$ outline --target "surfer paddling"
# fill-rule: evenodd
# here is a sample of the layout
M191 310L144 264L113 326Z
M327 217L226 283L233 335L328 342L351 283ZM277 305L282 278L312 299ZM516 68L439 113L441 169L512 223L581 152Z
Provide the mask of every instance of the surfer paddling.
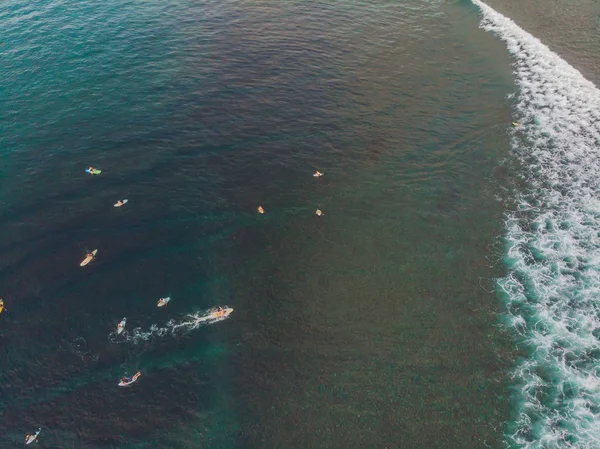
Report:
M118 382L118 386L127 386L133 383L141 376L141 372L138 371L135 375L130 378L129 377L125 377L121 378L119 384Z
M162 307L166 306L169 302L171 298L169 297L165 297L167 298L161 298L158 300L157 307Z
M226 307L226 309L220 306L211 313L211 317L216 319L219 318L224 318L228 316L233 312L233 308Z
M118 323L117 328L117 333L118 335L122 333L125 329L126 323L126 318L124 318Z
M96 175L101 173L101 170L99 170L91 166L89 166L85 171L91 175Z
M25 444L28 445L37 440L39 433L40 435L41 429L40 427L34 434L27 434L25 438Z
M96 248L95 250L86 253L86 257L85 258L80 264L81 267L88 265L95 257L98 251Z

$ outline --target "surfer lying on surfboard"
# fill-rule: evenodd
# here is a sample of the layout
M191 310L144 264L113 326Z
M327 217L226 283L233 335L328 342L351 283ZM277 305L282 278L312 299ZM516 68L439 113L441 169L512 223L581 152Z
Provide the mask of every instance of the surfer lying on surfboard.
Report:
M224 308L220 306L218 308L211 313L211 316L215 318L220 318L228 316L233 310L233 308Z
M85 171L92 175L96 175L101 173L101 170L96 169L90 166Z
M169 302L171 298L169 297L165 297L167 298L161 298L158 300L157 307L162 307L166 306Z
M128 202L128 199L123 199L125 200L118 200L117 203L114 204L114 207L121 207Z
M41 432L41 428L39 428L35 434L27 434L25 438L25 444L28 445L35 441L40 433Z
M86 257L85 258L80 264L81 267L88 265L95 257L98 251L96 248L95 250L86 253Z
M127 386L131 384L137 380L141 375L141 372L138 371L135 375L130 378L126 377L121 378L119 383L118 386Z
M124 318L118 323L117 330L117 334L121 334L125 329L126 322L126 318Z

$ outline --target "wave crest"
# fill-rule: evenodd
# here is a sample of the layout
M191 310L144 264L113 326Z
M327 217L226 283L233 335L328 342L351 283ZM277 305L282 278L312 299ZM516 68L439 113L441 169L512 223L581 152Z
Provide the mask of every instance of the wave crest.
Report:
M600 222L600 163L598 147L600 140L600 91L577 71L537 39L520 28L512 21L478 0L472 0L483 12L481 27L494 33L502 39L515 59L515 74L519 92L516 108L520 126L513 130L512 149L525 168L523 176L529 187L517 197L517 208L507 216L506 228L508 276L498 282L499 289L506 299L509 322L528 351L528 357L517 364L512 374L517 385L514 396L516 409L507 438L509 446L529 448L600 448L600 370Z

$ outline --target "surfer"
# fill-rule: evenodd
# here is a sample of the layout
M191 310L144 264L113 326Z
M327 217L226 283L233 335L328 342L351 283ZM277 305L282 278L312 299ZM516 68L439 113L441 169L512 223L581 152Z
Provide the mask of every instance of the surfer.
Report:
M1 314L4 310L4 302L2 298L0 298L0 312Z
M134 376L130 378L126 377L121 378L119 384L117 385L122 386L127 386L131 384L137 380L141 375L141 372L138 371Z
M216 318L226 317L234 310L230 308L224 309L223 307L220 306L211 314Z
M322 216L325 214L319 209L317 209L315 213L318 216Z
M258 206L258 213L263 214L264 214L265 211L264 210L262 206Z
M124 205L126 201L125 200L121 201L123 200L118 200L117 203L114 204L114 207L120 207Z
M121 334L125 329L126 322L126 318L123 318L121 322L118 323L117 330L117 334Z
M323 176L323 173L322 173L317 170L313 175L313 177L319 178L319 177Z
M25 440L25 444L28 445L36 440L41 431L41 428L39 428L36 432L35 434L27 434Z
M167 305L170 300L170 297L166 298L161 298L158 300L157 307L163 307Z
M86 252L86 256L85 258L80 264L81 267L88 265L95 257L98 251L96 248L95 250Z

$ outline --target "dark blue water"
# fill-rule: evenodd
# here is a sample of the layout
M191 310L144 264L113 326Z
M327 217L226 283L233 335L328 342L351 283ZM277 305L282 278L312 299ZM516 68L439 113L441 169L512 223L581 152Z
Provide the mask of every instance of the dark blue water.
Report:
M502 205L497 201L506 177L499 160L505 156L510 109L505 97L513 87L504 46L478 28L478 12L472 5L434 2L222 2L10 1L0 5L2 74L0 84L0 292L8 309L0 318L0 447L21 445L25 434L41 426L40 446L57 448L344 447L498 447L508 405L503 381L509 358L503 336L495 326L498 301L492 292L493 278L502 274L494 244L502 229ZM236 309L228 320L192 324L210 308L225 303ZM129 389L116 387L120 376L144 373ZM78 267L87 250L99 249L97 258L86 268ZM129 332L121 339L111 334L125 315ZM160 296L173 297L166 309L155 308ZM98 177L83 172L91 165L103 171ZM122 209L112 207L122 197L130 200ZM326 174L318 180L311 175L318 169Z

